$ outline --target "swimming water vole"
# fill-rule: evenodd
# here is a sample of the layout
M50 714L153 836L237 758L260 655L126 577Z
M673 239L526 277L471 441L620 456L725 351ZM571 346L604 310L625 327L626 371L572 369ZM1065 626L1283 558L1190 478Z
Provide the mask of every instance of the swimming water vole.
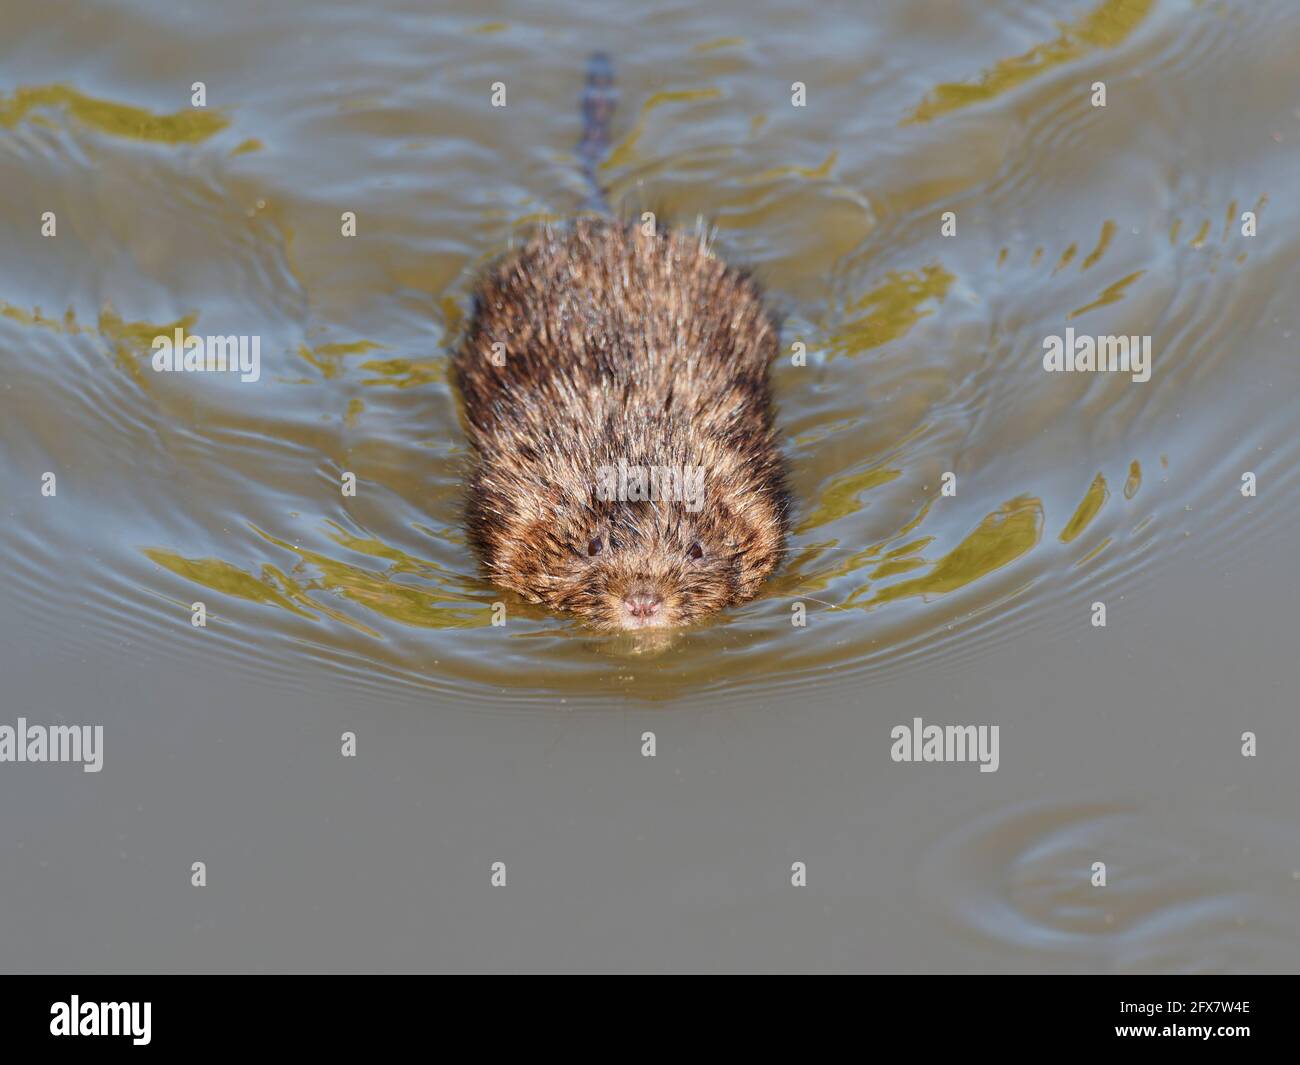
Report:
M754 597L782 557L790 510L784 468L777 444L768 370L778 347L778 330L754 281L711 255L703 235L626 225L607 218L584 218L561 229L549 228L485 273L476 287L473 312L453 364L472 452L466 514L469 538L490 581L604 631L687 625ZM581 151L590 160L608 132L591 122L608 123L610 106L589 106ZM597 56L588 79L606 89L608 62Z

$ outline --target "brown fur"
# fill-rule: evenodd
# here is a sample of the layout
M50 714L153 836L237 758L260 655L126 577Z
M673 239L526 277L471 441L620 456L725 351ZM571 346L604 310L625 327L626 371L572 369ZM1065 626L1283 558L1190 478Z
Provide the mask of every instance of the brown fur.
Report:
M466 504L469 536L491 581L603 630L640 627L624 606L630 595L650 594L662 604L650 625L685 625L752 598L781 559L789 520L784 470L776 444L768 368L777 351L778 332L753 281L709 254L700 237L676 232L645 236L639 229L590 218L561 231L545 231L485 275L476 291L473 317L453 364L475 461ZM702 466L706 501L695 514L682 501L624 502L596 498L597 470L621 461L631 466ZM505 365L493 365L493 343L506 345ZM588 545L599 538L602 549L592 558ZM703 557L690 557L697 542Z

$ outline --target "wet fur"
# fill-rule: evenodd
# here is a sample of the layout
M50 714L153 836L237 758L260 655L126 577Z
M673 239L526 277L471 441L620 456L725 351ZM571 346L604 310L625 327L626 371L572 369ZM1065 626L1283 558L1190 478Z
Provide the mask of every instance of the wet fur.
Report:
M701 234L658 231L652 234L605 219L584 219L564 229L542 232L483 276L476 291L472 318L453 364L473 456L467 503L467 531L490 580L527 598L601 628L622 628L618 603L631 590L649 583L662 597L667 624L687 624L752 598L783 556L789 506L783 465L777 445L768 369L777 351L778 331L753 280L710 255ZM634 466L699 466L705 470L705 505L692 515L682 502L621 502L596 499L597 470L621 462ZM605 536L606 550L589 558L588 543ZM504 366L493 364L493 343L506 346ZM704 558L693 562L687 554L694 541L703 545Z

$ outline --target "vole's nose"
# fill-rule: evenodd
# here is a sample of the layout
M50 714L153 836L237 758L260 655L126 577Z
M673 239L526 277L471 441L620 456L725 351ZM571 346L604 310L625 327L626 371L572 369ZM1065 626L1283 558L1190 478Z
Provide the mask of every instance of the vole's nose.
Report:
M629 615L639 620L646 620L654 617L660 611L662 602L660 598L650 593L634 593L625 598L624 605Z

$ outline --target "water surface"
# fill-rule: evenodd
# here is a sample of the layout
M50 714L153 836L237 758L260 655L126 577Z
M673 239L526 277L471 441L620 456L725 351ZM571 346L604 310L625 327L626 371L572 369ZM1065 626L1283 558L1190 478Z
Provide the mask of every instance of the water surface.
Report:
M3 766L0 955L8 968L700 968L1162 970L1294 969L1300 961L1300 845L1294 825L1294 565L1287 538L1300 511L1296 181L1300 176L1300 12L1287 3L1121 0L986 4L592 6L571 1L524 5L63 3L0 5L0 406L2 724L18 717L106 725L105 771L92 777L61 766ZM619 212L712 227L717 254L754 269L786 321L775 381L797 506L790 559L762 596L654 658L636 658L481 581L459 523L466 450L446 372L477 272L541 223L569 218L587 198L575 156L582 66L593 47L615 57L622 97L604 177ZM892 763L889 730L916 718L1001 727L1000 770ZM261 379L152 372L152 338L175 330L261 337ZM1152 337L1152 379L1042 371L1043 338L1065 332ZM511 868L505 891L486 886L494 860ZM359 734L358 759L339 758L341 731ZM208 888L189 886L191 861L211 866ZM808 888L788 886L794 860L810 864ZM1109 886L1090 886L1090 864L1104 858ZM644 730L657 732L659 756L640 757ZM1241 757L1246 730L1260 736L1260 757Z

